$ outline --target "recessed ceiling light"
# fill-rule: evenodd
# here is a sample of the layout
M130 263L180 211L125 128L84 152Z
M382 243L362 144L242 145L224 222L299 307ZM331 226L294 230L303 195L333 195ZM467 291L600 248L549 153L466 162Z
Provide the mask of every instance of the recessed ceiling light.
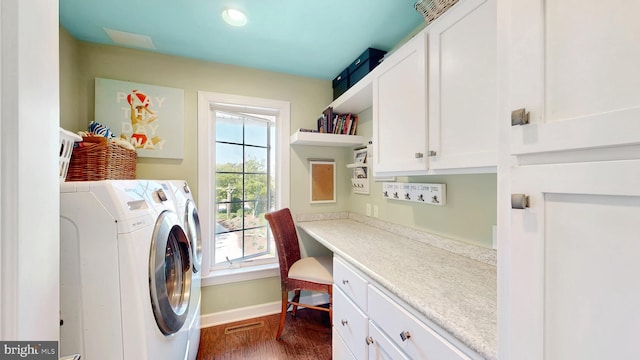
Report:
M233 26L238 26L238 27L246 25L247 21L246 15L242 12L238 10L229 8L230 9L225 9L222 13L222 18L229 24Z

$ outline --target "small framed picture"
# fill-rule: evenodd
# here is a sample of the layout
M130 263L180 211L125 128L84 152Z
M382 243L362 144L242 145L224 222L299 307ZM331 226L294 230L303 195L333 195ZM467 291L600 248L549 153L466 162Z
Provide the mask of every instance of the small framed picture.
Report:
M310 164L310 203L332 203L336 202L336 165L335 161L318 161L314 160L309 162Z

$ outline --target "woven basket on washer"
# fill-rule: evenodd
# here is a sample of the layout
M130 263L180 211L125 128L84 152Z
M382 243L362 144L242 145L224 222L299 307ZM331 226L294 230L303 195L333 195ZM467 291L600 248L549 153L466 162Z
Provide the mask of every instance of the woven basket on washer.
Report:
M427 24L432 22L445 12L452 6L458 2L458 0L419 0L414 6L417 12L421 14Z
M105 180L128 179L135 179L137 153L133 150L130 150L118 145L114 142L100 136L83 137L84 146L74 148L67 174L66 181L82 181Z

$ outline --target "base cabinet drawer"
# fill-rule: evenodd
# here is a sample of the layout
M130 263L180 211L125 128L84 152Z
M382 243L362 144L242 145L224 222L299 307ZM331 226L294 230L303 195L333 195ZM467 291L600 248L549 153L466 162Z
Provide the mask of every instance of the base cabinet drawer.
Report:
M344 261L334 256L333 265L333 272L334 284L339 288L352 300L356 303L356 305L366 312L367 300L366 301L367 293L368 281L361 276L349 265Z
M332 358L338 360L359 360L354 357L349 348L334 327L332 334Z
M455 360L470 359L469 357L428 326L404 309L397 303L374 287L370 286L368 292L368 314L372 322L385 332L394 344L406 354L411 359Z
M369 324L369 337L367 338L368 350L369 355L368 360L411 360L391 342L376 325L370 321Z
M340 336L348 346L356 359L367 359L367 348L366 339L368 335L368 317L338 288L334 288L333 299L333 328Z

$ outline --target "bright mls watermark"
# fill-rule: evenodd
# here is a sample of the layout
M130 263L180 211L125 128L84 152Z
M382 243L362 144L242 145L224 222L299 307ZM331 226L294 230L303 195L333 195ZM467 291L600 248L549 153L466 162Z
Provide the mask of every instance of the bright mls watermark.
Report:
M31 360L35 359L40 360L58 360L58 341L0 341L0 360L11 360L26 359Z

